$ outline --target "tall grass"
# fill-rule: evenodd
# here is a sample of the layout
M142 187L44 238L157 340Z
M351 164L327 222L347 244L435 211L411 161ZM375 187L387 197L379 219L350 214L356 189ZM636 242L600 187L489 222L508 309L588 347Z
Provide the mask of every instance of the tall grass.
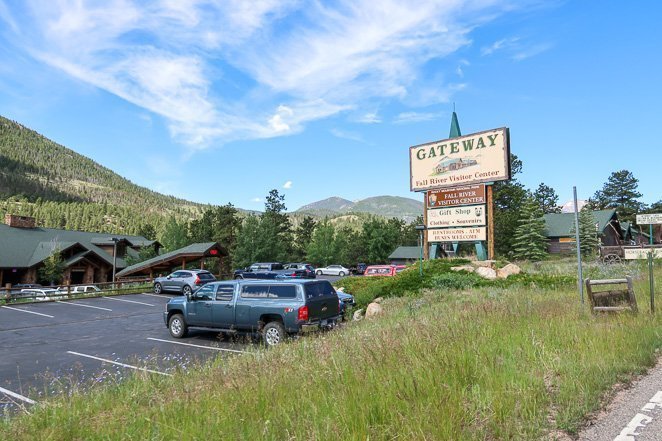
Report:
M575 289L514 284L480 286L466 291L426 288L417 296L403 296L384 300L385 315L376 320L351 323L342 330L305 338L269 351L258 351L230 359L218 359L208 365L168 378L138 375L123 383L85 394L58 398L33 413L0 423L0 439L86 439L273 439L322 440L438 439L442 440L535 439L555 428L575 433L587 412L595 410L609 387L650 366L661 343L661 319L648 313L593 316L580 307ZM643 279L635 285L640 303L646 300Z

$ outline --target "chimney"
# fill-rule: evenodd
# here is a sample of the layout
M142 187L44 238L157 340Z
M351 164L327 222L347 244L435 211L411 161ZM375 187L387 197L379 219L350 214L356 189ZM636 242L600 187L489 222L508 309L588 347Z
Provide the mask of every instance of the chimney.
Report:
M36 228L36 223L35 218L31 217L14 215L7 213L5 216L5 224L11 227L18 228L24 228L29 229Z

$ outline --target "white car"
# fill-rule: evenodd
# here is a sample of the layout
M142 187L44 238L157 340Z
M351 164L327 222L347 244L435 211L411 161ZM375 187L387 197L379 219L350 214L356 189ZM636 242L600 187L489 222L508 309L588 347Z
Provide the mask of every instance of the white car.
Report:
M33 298L36 300L50 300L50 296L57 296L61 294L58 290L51 288L31 288L29 289L22 289L19 294L14 297L19 298Z
M349 269L344 267L341 265L329 265L329 266L316 269L316 275L334 275L342 277L346 275L350 274Z
M74 286L70 287L70 293L74 294L77 293L92 293L99 292L102 290L97 287L98 286L92 285L85 285L81 286ZM62 289L62 290L66 292L66 288Z

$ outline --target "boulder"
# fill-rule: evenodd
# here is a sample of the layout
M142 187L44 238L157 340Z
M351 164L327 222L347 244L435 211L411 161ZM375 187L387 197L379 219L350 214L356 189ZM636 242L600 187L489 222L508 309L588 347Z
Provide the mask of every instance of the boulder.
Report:
M475 268L471 265L463 265L461 266L451 267L451 270L454 271L461 271L474 272Z
M495 270L491 268L485 267L480 267L475 270L475 273L479 275L481 277L489 280L493 280L497 278L497 274Z
M365 317L367 319L373 318L383 313L383 309L381 305L378 303L374 303L374 302L369 304L366 310Z
M359 309L359 310L354 311L353 316L353 320L355 321L359 321L363 319L363 309Z
M381 304L383 300L383 298L382 297L378 297L373 300L373 303Z
M472 261L471 264L475 267L479 267L494 268L496 263L496 261L492 260L485 260L483 261Z
M506 279L509 275L519 274L521 271L520 267L514 264L510 263L505 266L504 267L497 270L497 277Z

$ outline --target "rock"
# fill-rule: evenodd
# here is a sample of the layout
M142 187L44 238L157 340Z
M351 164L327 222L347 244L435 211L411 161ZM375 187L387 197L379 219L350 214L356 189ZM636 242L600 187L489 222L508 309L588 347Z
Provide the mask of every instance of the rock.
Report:
M344 292L344 287L339 287L341 288L336 289L337 292Z
M475 273L479 275L481 277L489 280L493 280L497 278L497 274L495 270L491 268L485 267L480 267L475 270Z
M463 266L451 267L452 272L453 271L461 271L474 272L475 268L471 265L461 265Z
M494 268L495 266L496 261L492 260L485 260L483 261L472 261L471 264L475 267L481 267Z
M518 274L522 271L521 270L520 267L514 264L510 263L505 266L504 267L497 270L497 277L505 279L506 278L511 275Z
M356 310L353 314L353 320L355 321L359 321L363 319L363 309L358 309L360 310Z
M373 303L381 304L383 300L384 299L380 297L373 299Z
M366 310L365 317L367 319L373 318L383 313L383 309L381 305L378 303L374 303L374 302L369 304Z

